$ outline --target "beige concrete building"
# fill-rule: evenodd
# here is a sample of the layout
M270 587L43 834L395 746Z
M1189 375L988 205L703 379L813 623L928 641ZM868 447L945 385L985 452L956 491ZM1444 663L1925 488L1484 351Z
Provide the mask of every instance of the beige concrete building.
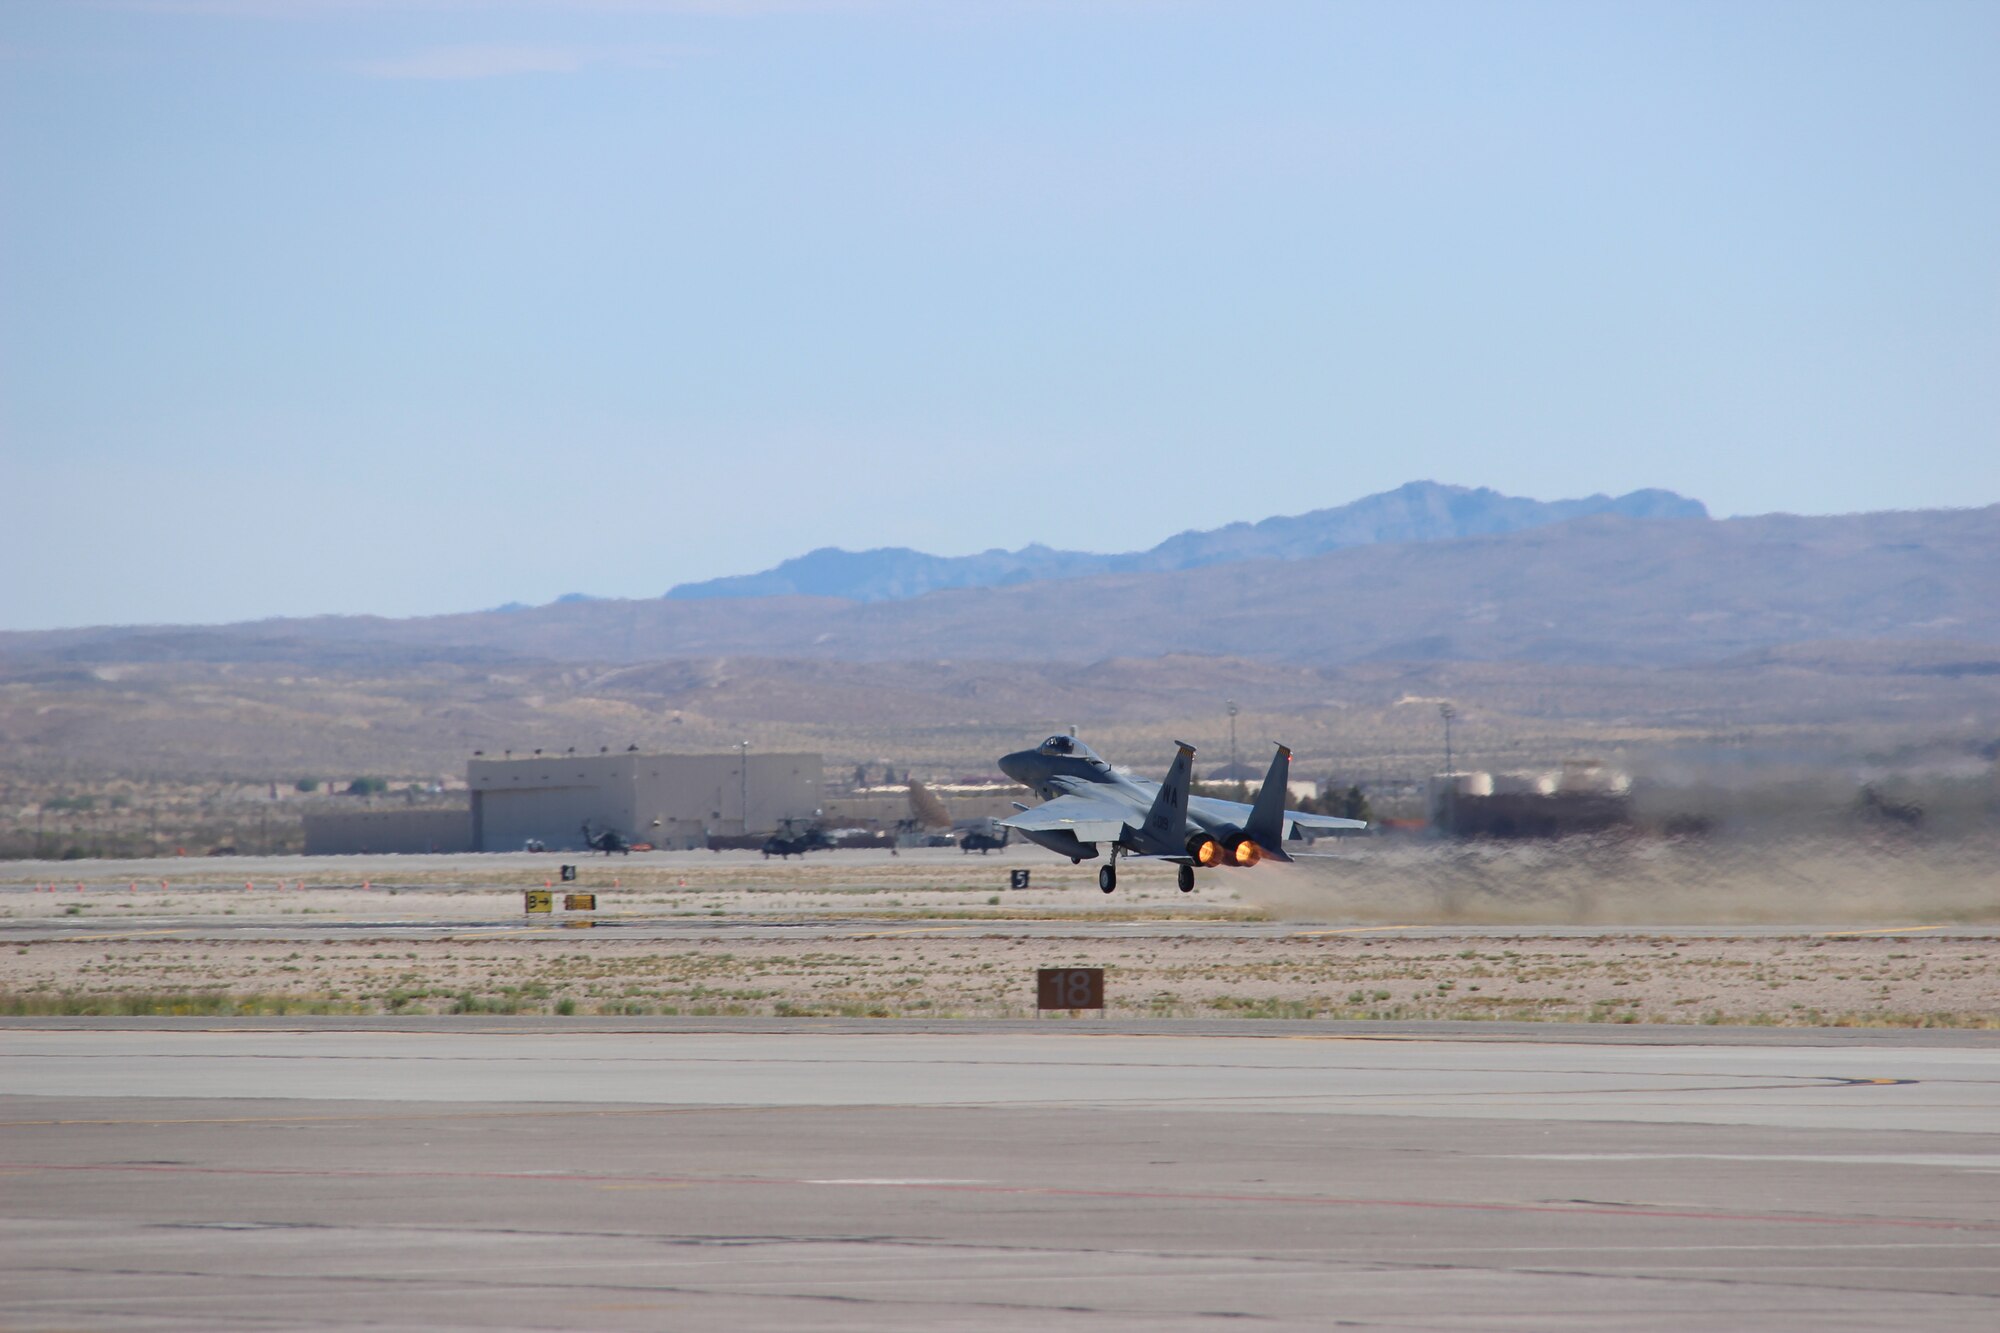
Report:
M306 855L456 853L474 850L471 819L468 810L427 808L310 812L303 816Z
M890 828L914 816L907 788L897 787L841 791L825 794L825 822L832 827L866 826ZM942 802L952 821L980 818L1003 818L1016 813L1015 801L1032 801L1032 794L1018 784L1000 788L969 789L939 784L928 789Z
M634 843L647 842L661 848L701 847L709 835L735 836L769 834L787 820L814 821L821 813L822 756L809 752L750 752L711 754L649 754L549 755L520 758L475 758L468 764L473 848L483 851L517 850L533 838L552 851L584 848L583 825L588 822L593 832L613 829Z

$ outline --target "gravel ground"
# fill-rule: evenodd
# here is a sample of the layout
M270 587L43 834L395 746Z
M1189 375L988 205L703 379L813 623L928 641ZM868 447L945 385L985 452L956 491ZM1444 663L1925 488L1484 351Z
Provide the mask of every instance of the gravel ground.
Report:
M1094 892L1094 872L1026 848L987 858L943 851L837 854L780 864L745 852L580 860L577 884L560 884L557 857L383 857L9 866L0 888L0 1012L316 1012L1010 1016L1029 1014L1036 966L1103 965L1113 1014L2000 1027L2000 902L1988 846L1685 850L1656 844L1635 847L1362 847L1328 863L1211 876L1194 896L1175 892L1169 866L1128 865L1115 898ZM478 924L519 921L522 888L596 889L606 920L697 918L849 922L822 938L681 942L562 930L494 937ZM1338 934L1339 925L1388 921L1516 925L1520 933L1394 939ZM245 941L224 928L251 923L380 923L330 941ZM1796 935L1674 936L1647 932L1651 925L1815 921ZM1993 937L1840 936L1837 930L1990 922ZM1221 939L1209 924L1220 919L1299 920L1336 928ZM5 930L75 922L128 926L111 936L6 940ZM1092 936L1095 920L1179 922L1152 939ZM1076 922L1077 932L1025 940L1003 924L1022 919ZM431 922L467 926L449 939L400 939L387 927ZM1566 939L1537 929L1567 923L1599 924L1599 935ZM1011 868L1032 869L1034 889L1004 887Z
M1105 966L1112 1013L1180 1016L1446 1018L2000 1027L2000 950L1993 939L1884 937L1672 939L1646 936L1380 939L1327 938L1203 939L1196 928L1159 939L1018 938L995 934L854 936L814 941L732 941L669 946L602 935L503 940L268 942L191 938L16 944L0 964L0 988L14 1004L67 998L68 1008L35 1007L30 1012L174 1012L197 997L232 997L232 1006L195 1005L190 1012L470 1012L1025 1016L1032 1010L1035 967L1073 965Z

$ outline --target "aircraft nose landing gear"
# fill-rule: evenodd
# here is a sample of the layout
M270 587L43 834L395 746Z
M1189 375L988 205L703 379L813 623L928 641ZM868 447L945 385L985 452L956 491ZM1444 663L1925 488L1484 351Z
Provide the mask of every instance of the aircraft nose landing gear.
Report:
M1193 867L1189 865L1181 865L1178 870L1177 882L1181 892L1186 893L1192 892L1195 886L1195 880Z
M1099 868L1098 875L1098 885L1101 891L1106 894L1113 893L1116 887L1117 875L1115 864L1108 864Z

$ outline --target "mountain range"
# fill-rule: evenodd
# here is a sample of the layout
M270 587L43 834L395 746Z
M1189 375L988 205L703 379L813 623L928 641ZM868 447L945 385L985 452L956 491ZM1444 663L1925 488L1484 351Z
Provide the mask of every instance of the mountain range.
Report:
M1299 559L1353 546L1434 541L1503 534L1599 514L1648 519L1709 517L1703 503L1660 489L1548 502L1422 480L1342 506L1205 530L1187 530L1145 551L1108 554L1056 549L1040 544L948 558L897 546L854 552L834 547L820 548L761 572L676 585L665 596L679 600L789 596L835 597L862 603L912 598L943 589L1002 587L1042 580L1126 573L1183 570L1254 559Z
M1190 568L1101 573L870 601L805 595L569 601L529 609L401 619L349 616L275 620L214 627L125 627L0 634L0 664L9 674L122 662L299 663L348 669L431 662L470 665L520 661L625 663L733 655L828 661L1089 662L1190 652L1322 668L1364 662L1502 661L1655 667L1715 663L1785 645L1834 642L2000 644L2000 507L1829 516L1659 520L1605 512L1494 535L1348 546L1296 558L1244 558Z

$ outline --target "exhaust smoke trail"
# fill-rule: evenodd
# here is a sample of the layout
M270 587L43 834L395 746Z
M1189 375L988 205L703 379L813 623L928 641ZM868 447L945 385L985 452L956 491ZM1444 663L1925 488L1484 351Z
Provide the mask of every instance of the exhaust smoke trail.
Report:
M1767 840L1576 838L1547 842L1352 841L1330 858L1261 866L1223 880L1243 899L1286 921L1481 925L1669 925L1798 923L1840 925L2000 922L2000 837L1985 835L1937 840L1853 837Z

